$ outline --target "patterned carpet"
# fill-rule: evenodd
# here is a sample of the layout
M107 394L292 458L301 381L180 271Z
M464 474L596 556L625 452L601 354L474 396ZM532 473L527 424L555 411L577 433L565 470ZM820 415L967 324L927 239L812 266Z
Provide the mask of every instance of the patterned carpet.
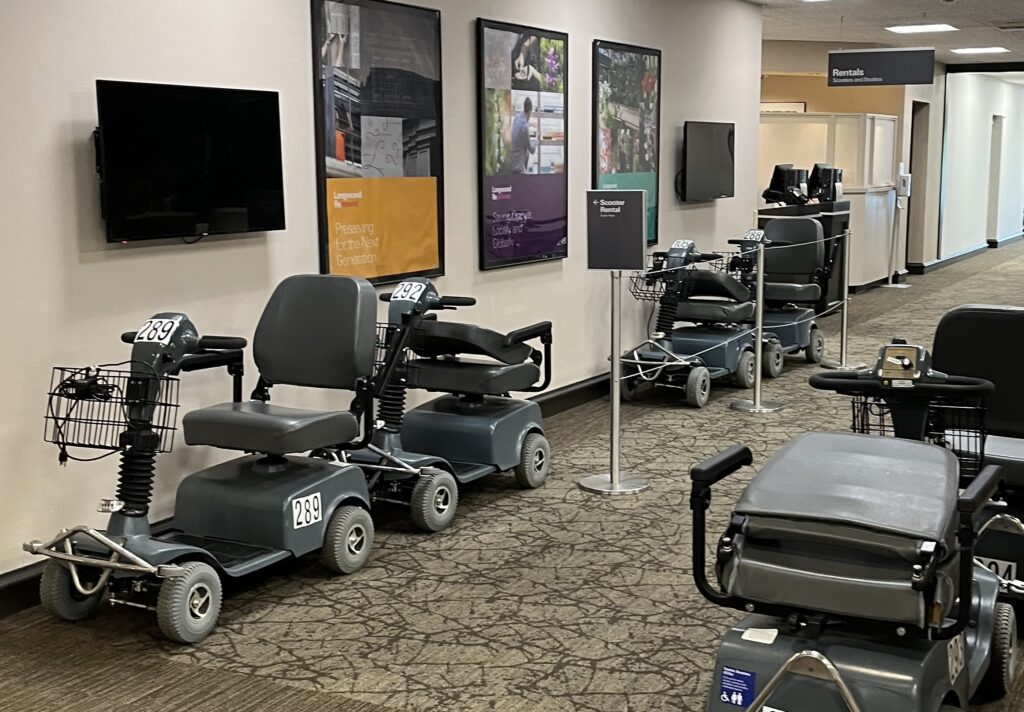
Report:
M517 491L510 477L490 478L466 488L454 527L438 536L416 533L399 510L378 512L378 542L368 567L351 578L331 578L314 559L286 564L230 592L216 633L200 646L188 649L163 642L149 613L108 609L89 621L75 625L52 622L36 609L0 621L0 710L257 710L270 709L378 712L389 710L488 712L695 712L702 710L717 640L736 615L705 603L691 581L687 468L732 442L751 445L759 465L791 437L806 430L846 429L848 408L841 398L809 389L805 381L814 368L794 358L781 378L766 383L766 397L786 403L782 413L754 417L729 410L729 402L746 394L727 387L717 388L704 411L692 411L661 394L623 408L624 469L650 479L653 489L636 497L605 499L584 495L574 484L580 477L607 469L607 401L593 402L548 420L555 462L549 484L538 491ZM912 281L913 290L876 290L853 298L851 356L870 360L882 342L895 335L928 344L938 318L951 306L971 302L1024 304L1024 244L998 249ZM716 532L751 471L726 484L714 508ZM1024 685L1014 699L977 710L1004 712L1024 708ZM839 323L834 317L823 325L831 337Z

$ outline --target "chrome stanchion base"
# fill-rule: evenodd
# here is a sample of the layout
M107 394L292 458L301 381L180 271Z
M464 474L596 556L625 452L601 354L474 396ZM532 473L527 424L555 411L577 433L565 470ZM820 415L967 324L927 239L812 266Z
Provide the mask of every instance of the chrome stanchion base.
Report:
M820 362L819 366L824 369L845 372L859 371L867 368L867 364L858 362L854 363L845 363L832 359L825 359Z
M783 410L785 406L783 403L774 401L763 401L757 405L754 401L748 400L733 401L730 405L731 409L741 412L748 413L773 413Z
M884 288L907 289L912 287L913 285L906 283L893 283L889 284L880 285Z
M622 473L617 487L612 485L611 474L601 474L588 476L578 481L578 487L585 492L607 496L613 496L637 494L648 489L650 485L646 480Z

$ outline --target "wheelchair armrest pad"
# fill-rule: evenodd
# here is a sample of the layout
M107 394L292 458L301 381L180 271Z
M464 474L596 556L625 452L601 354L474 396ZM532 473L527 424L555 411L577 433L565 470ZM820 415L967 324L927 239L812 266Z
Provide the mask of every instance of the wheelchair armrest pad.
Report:
M735 445L720 452L700 463L691 467L690 476L695 485L701 485L705 487L710 487L745 466L751 465L753 460L751 451L747 446Z
M1002 467L998 465L986 465L959 497L957 509L960 513L973 514L982 508L991 499L1002 483L1004 476Z
M535 338L546 336L550 336L552 325L550 321L544 321L509 332L505 337L504 342L504 346L512 346L526 341Z

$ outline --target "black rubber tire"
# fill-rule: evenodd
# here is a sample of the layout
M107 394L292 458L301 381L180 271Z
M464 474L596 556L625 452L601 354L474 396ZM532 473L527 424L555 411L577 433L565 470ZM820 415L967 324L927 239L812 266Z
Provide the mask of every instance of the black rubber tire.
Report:
M522 444L520 462L513 469L515 479L519 487L526 489L535 489L541 487L546 480L550 467L551 456L549 443L545 436L540 433L533 432L527 434Z
M92 615L105 597L105 589L91 596L84 596L75 589L69 568L55 560L48 560L45 565L40 581L39 592L42 608L55 617L67 621L80 621ZM86 588L90 586L92 582L86 582ZM79 567L81 571L87 567Z
M455 478L448 472L437 470L431 473L419 476L412 493L410 508L412 521L420 529L431 532L438 532L448 527L454 518L458 503L458 488Z
M702 366L694 366L690 371L688 375L686 389L686 399L689 406L697 408L703 408L709 398L711 387L711 380L709 372L707 368Z
M359 506L345 505L337 508L332 515L325 531L323 547L321 551L321 560L324 566L336 574L350 574L362 569L371 554L374 537L374 524L370 512Z
M825 349L825 339L820 329L816 325L810 329L810 341L809 345L804 351L805 360L809 363L818 364L822 361Z
M620 379L620 393L623 402L632 402L638 397L640 389L640 379L635 372L631 372L623 373ZM626 378L627 374L630 377Z
M755 356L754 352L747 350L741 355L738 368L733 378L736 385L741 388L748 389L753 387L755 380Z
M993 632L991 654L988 667L977 689L976 696L978 700L987 702L1001 699L1014 687L1015 673L1017 635L1016 616L1013 608L1009 603L996 603L995 618L995 627Z
M782 373L784 365L784 353L781 346L778 342L769 341L764 343L762 353L762 372L765 377L770 378L778 378Z
M157 618L160 631L171 641L184 644L194 644L206 638L216 626L222 602L222 585L217 571L206 563L194 561L181 564L185 572L183 576L167 578L161 583L157 604Z

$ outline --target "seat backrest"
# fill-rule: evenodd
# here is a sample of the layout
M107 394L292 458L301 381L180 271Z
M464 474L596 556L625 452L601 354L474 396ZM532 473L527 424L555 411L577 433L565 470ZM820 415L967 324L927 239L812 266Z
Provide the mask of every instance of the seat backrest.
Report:
M825 247L822 224L817 220L812 218L771 219L765 226L765 237L773 243L765 251L765 269L767 281L789 281L787 280L772 280L771 275L793 275L810 276L823 267L825 262ZM771 248L777 245L782 245L776 249Z
M686 270L684 281L684 289L682 294L684 298L713 298L724 299L735 302L746 302L751 300L750 290L736 279L728 274L712 270L698 269Z
M376 330L376 293L368 281L359 278L327 275L297 275L287 278L278 285L265 308L254 336L254 359L262 377L272 384L280 384L353 390L358 379L370 376L373 370Z
M933 368L946 374L987 379L995 385L995 392L986 399L986 426L989 433L1009 437L1024 438L1024 416L1020 396L1024 391L1024 369L1020 368L1024 360L1024 307L985 305L964 305L947 312L940 321L936 330L932 354Z

